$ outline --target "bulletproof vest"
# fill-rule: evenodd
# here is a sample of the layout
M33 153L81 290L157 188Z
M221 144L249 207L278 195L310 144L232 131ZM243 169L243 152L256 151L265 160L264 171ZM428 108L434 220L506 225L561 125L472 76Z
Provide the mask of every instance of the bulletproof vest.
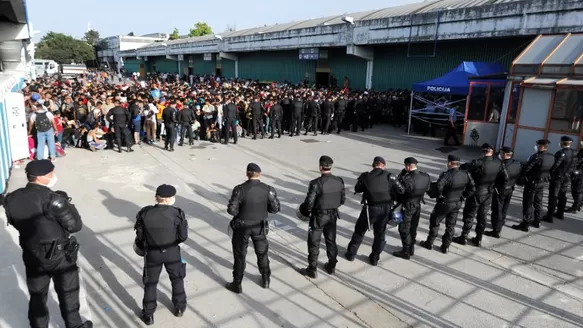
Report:
M389 180L389 173L381 168L376 168L369 172L363 175L363 181L365 188L364 196L368 204L369 205L373 205L386 204L390 203L391 199L390 189L391 187Z
M271 108L272 114L273 116L277 118L281 117L283 109L282 109L281 105L277 104L276 104Z
M431 183L431 177L426 173L415 170L409 173L412 178L414 182L414 188L411 192L406 194L405 197L408 200L413 200L422 198L427 190L428 190Z
M164 205L156 205L142 212L141 218L142 218L144 229L144 236L148 247L159 248L163 248L173 246L177 244L177 225L175 220L179 219L180 215L178 209L172 206Z
M231 103L227 104L224 112L225 114L225 118L230 119L236 119L237 117L237 108L234 103Z
M262 113L261 104L258 102L253 102L251 105L251 111L253 116L260 116Z
M347 104L345 100L341 99L337 101L337 108L338 112L344 112L346 110Z
M360 113L364 113L366 110L366 104L364 100L361 100L357 102L355 106L357 112Z
M316 197L315 208L321 210L336 209L341 206L342 191L344 190L344 185L341 179L337 177L330 174L324 174L319 178L317 179L316 183L320 183L321 187L321 193Z
M9 221L8 223L12 225L19 231L20 237L20 245L26 249L33 250L37 248L42 244L50 244L56 240L63 240L67 238L68 234L57 221L52 219L48 214L48 207L52 192L49 188L37 184L29 183L26 187L18 189L6 196L4 205Z
M482 167L478 170L476 170L480 172L471 172L473 178L477 188L488 188L492 186L495 182L499 172L501 168L501 162L497 159L490 156L486 156L481 159L482 163Z
M520 178L522 170L522 166L520 162L516 160L512 159L508 159L503 161L506 170L508 175L508 181L504 184L506 185L497 184L498 189L503 189L510 188L514 187L518 179Z
M327 114L331 114L333 110L333 104L331 102L327 101L322 104L322 114L327 115Z
M293 104L293 110L295 115L297 116L301 115L302 111L303 111L303 107L304 105L302 101L294 101Z
M241 203L239 207L239 213L238 218L248 223L260 222L266 219L268 215L268 202L269 186L257 180L250 180L242 184L242 192Z
M177 110L173 107L166 107L163 113L163 119L165 124L174 123L176 122L176 115Z
M573 171L573 166L574 162L575 152L573 149L569 148L564 148L559 151L559 152L563 153L564 157L562 162L560 166L556 169L555 174L563 176L568 174Z
M285 109L289 107L291 103L291 100L288 98L284 98L281 102L282 107Z
M317 115L318 113L318 103L315 101L310 101L308 104L308 110L310 115L313 116Z
M112 109L113 117L114 124L119 125L124 125L128 123L126 120L127 118L125 111L126 110L122 107L118 106Z
M179 112L179 119L181 122L186 123L190 122L190 121L192 117L192 113L191 109L187 108L185 108Z
M456 168L452 168L445 173L449 175L450 184L445 187L442 194L447 201L452 201L456 202L460 200L464 193L465 187L469 180L468 172Z
M530 178L534 181L548 181L550 177L552 167L554 164L554 156L546 152L540 152L534 155L542 159L541 163L532 169L530 174Z

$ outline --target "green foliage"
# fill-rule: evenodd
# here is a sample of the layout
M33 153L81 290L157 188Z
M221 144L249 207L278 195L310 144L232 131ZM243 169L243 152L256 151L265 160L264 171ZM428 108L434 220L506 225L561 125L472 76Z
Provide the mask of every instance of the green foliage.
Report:
M37 45L35 53L35 58L44 59L51 59L61 64L68 64L72 62L78 63L82 63L88 60L94 60L95 58L93 47L86 42L61 33L52 32L48 32Z
M179 39L179 30L176 28L174 28L173 32L170 34L169 39L171 40L175 40Z
M91 45L94 45L100 38L99 32L94 30L90 30L86 32L83 39L88 43Z
M194 37L208 35L213 33L211 27L205 22L198 22L193 26L195 27L190 29L189 34L190 37Z

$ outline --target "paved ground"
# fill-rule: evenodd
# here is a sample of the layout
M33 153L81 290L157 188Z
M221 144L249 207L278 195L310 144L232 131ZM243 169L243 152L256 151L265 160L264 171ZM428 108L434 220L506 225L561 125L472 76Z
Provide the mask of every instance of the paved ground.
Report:
M357 175L369 168L374 155L384 156L390 169L398 172L404 158L412 154L420 160L420 168L435 176L444 169L446 155L434 149L442 145L435 139L408 136L388 127L379 127L364 133L311 137L284 137L280 140L241 140L239 145L216 145L203 142L168 153L156 147L144 146L132 154L108 152L92 153L75 149L57 162L58 188L68 191L84 216L85 227L77 236L82 244L80 264L83 283L83 315L93 320L97 327L141 327L136 315L141 307L141 260L132 250L134 216L140 207L153 203L155 187L162 183L174 184L179 190L177 204L187 212L191 234L183 249L183 256L188 266L187 280L188 310L182 319L172 317L168 278L164 272L159 287L159 307L155 317L157 326L174 327L455 327L583 327L583 223L580 216L569 216L564 220L529 233L516 232L506 227L500 240L485 239L483 249L453 246L449 255L418 248L413 261L405 261L389 255L401 245L396 230L389 231L388 244L378 267L370 267L366 261L372 240L368 234L355 263L339 259L335 277L321 272L319 278L312 281L298 274L294 269L306 266L307 224L295 219L295 210L307 191L307 182L317 176L317 162L320 155L327 154L335 160L335 173L343 177L351 192ZM227 227L230 219L226 213L226 204L232 188L243 180L247 162L257 162L264 171L264 181L276 187L282 203L282 213L271 217L273 226L269 236L273 276L271 290L261 289L253 251L250 247L243 295L237 296L223 287L231 278L232 255ZM4 224L0 229L0 296L0 327L26 327L27 293L16 232ZM338 244L342 255L350 238L359 209L359 198L350 192L338 229ZM432 203L424 206L418 239L425 239ZM63 327L54 295L49 303L52 315L52 327ZM25 184L21 166L13 170L10 190ZM511 209L510 225L518 222L520 193L516 193ZM456 151L465 160L474 154L464 149ZM323 247L319 260L326 262Z

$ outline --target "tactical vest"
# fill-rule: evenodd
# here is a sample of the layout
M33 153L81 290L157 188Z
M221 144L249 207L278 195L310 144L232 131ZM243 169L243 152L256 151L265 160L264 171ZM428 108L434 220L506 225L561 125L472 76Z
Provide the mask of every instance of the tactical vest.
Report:
M374 206L375 205L388 204L391 200L389 174L388 172L381 169L375 169L365 175L363 182L365 186L365 190L364 195L368 205Z
M415 200L420 200L424 195L427 190L428 190L431 183L431 177L426 173L415 170L408 174L412 175L414 183L414 188L411 192L406 194L406 199L410 201Z
M330 174L326 174L319 178L316 183L320 183L321 187L321 193L317 196L315 206L317 209L322 210L336 209L341 206L342 192L344 188L342 181L338 178Z
M466 186L469 180L468 173L457 168L453 168L448 171L449 175L450 173L451 184L445 187L442 194L448 202L455 202L460 201Z
M173 246L177 244L177 230L175 221L179 216L178 209L167 205L156 205L142 212L142 220L144 228L144 235L148 248L165 248Z
M537 167L533 168L530 174L532 181L541 182L539 181L547 182L550 178L551 170L554 163L554 157L546 152L538 154L542 159L541 163Z
M242 186L242 195L238 218L248 223L260 222L265 220L268 216L268 202L269 186L256 180L251 180L246 182Z
M497 159L490 157L486 157L482 158L483 165L479 172L473 173L472 176L476 185L476 188L480 188L483 189L492 187L495 182L499 172L501 168L501 162Z

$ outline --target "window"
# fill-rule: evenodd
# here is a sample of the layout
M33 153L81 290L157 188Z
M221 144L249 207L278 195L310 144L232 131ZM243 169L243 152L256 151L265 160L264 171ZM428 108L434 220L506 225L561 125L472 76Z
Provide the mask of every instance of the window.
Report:
M520 84L515 82L512 86L512 92L509 106L507 123L515 123L520 99Z
M581 125L581 121L583 120L583 90L559 89L556 93L553 106L551 113L551 121L550 130L557 131L575 133L579 133Z
M484 120L486 104L488 88L488 85L484 84L479 84L477 85L472 85L471 89L471 93L468 113L466 119L476 121L483 121Z
M488 112L486 118L486 122L497 123L500 121L501 109L503 104L504 98L504 85L491 85L490 89L490 93L488 103Z

